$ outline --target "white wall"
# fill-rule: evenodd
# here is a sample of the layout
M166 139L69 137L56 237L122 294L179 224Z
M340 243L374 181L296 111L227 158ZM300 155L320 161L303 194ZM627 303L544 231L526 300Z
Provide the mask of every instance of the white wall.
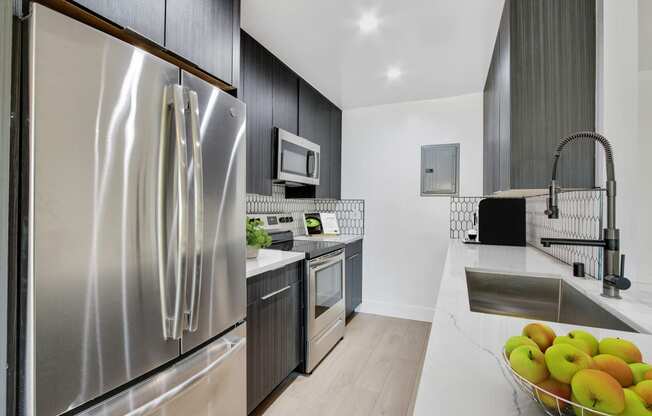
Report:
M460 142L460 195L482 195L483 131L482 93L449 98L361 108L345 111L343 115L342 174L342 198L365 198L364 283L361 311L429 321L432 317L449 239L449 197L420 197L420 145Z
M602 97L602 104L598 111L598 130L611 140L614 150L618 188L617 197L617 225L621 232L621 252L628 255L626 275L634 281L652 281L652 258L649 254L652 244L652 219L649 213L652 209L652 190L649 184L652 177L652 166L650 162L652 143L650 120L652 107L652 78L649 71L641 71L639 63L643 64L646 60L639 57L639 49L652 48L652 39L647 39L649 31L639 29L639 22L648 25L652 15L652 9L639 0L602 0L602 38L598 38L599 59L598 63L602 71L602 78L598 80L598 92ZM598 186L604 186L604 174L600 171Z
M638 228L637 243L640 247L638 254L639 258L637 274L633 277L652 283L652 257L649 253L652 249L652 204L652 188L649 183L652 176L652 59L652 0L639 0L638 19L639 25L639 66L638 89L638 152L640 160L639 167L640 171L636 183L639 188L638 191L642 196L638 205L639 211L637 218L642 222Z

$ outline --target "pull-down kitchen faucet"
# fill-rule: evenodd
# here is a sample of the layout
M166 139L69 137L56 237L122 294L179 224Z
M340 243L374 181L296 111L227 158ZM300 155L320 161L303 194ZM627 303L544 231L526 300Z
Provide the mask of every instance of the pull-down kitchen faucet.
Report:
M558 162L562 151L567 144L577 139L591 139L601 144L605 152L607 176L606 182L607 202L607 226L604 230L603 239L597 240L564 239L552 238L542 238L541 243L545 248L554 245L569 245L603 247L604 272L603 281L603 296L613 298L620 298L619 291L628 289L632 284L624 275L625 255L620 256L619 237L619 231L615 226L616 206L615 202L616 190L616 184L614 170L613 152L609 141L603 136L597 133L585 131L576 133L561 140L554 156L551 184L549 188L549 195L547 201L547 209L544 213L551 219L559 219L558 195L560 191L556 183Z

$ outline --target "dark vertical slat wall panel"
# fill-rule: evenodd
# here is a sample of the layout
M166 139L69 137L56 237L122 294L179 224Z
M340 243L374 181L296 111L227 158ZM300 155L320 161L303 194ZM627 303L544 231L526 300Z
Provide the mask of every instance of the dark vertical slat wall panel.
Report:
M498 90L497 68L500 57L500 36L498 36L496 41L484 91L484 140L483 147L484 153L483 157L484 163L484 194L490 194L499 189L500 183L499 173L500 163L499 147L500 133L500 106Z
M166 15L165 38L166 48L194 63L200 68L227 83L231 84L233 80L234 38L234 17L240 14L234 12L234 7L239 6L239 2L232 0L166 0Z
M514 188L543 188L548 185L551 172L552 155L560 139L578 130L593 130L595 126L595 0L555 1L520 0L511 2L512 16L512 66L512 160L511 175ZM567 149L561 160L559 170L560 184L567 187L594 187L594 144L588 141L575 143Z
M105 0L75 0L74 2L107 19L120 26L129 28L136 32L160 45L164 45L165 25L165 14L166 0L135 0L127 1Z
M494 131L493 125L497 118L495 115L496 107L492 101L492 91L494 87L493 72L494 74L494 61L497 54L494 52L485 84L483 95L483 193L486 195L491 194L495 189L493 177L493 168L495 160L492 156Z
M250 36L243 31L241 35L242 50L241 63L242 67L241 92L239 96L247 106L247 192L264 195L272 195L272 169L273 161L272 157L273 141L272 133L273 119L273 56Z
M506 1L504 14L501 20L498 39L499 57L497 61L496 79L497 83L497 98L499 110L498 137L498 152L499 161L497 171L498 179L497 188L502 191L510 189L511 185L510 175L511 157L511 96L510 79L511 75L510 66L510 28L511 24L510 13L510 3Z
M595 0L566 1L562 0L507 0L505 6L484 91L484 192L489 194L499 190L514 189L545 188L549 182L552 158L557 144L561 138L575 131L595 129ZM590 142L578 142L569 147L561 160L559 175L562 187L594 187L594 144Z

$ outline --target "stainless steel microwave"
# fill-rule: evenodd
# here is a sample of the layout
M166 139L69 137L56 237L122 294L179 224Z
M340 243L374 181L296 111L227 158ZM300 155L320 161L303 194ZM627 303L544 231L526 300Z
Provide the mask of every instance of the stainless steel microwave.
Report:
M320 146L306 139L295 135L285 130L279 128L275 128L276 142L276 164L275 181L280 182L315 185L319 185L320 181Z

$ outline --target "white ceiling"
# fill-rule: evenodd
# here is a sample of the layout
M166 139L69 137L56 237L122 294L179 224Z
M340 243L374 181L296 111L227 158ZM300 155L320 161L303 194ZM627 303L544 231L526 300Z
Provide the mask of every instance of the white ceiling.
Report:
M242 28L250 34L331 100L345 109L356 107L453 96L482 91L502 10L504 0L273 0L242 0ZM364 13L375 13L381 21L376 32L365 35L360 33L357 22ZM400 79L389 82L385 75L391 66L400 67L403 73Z

